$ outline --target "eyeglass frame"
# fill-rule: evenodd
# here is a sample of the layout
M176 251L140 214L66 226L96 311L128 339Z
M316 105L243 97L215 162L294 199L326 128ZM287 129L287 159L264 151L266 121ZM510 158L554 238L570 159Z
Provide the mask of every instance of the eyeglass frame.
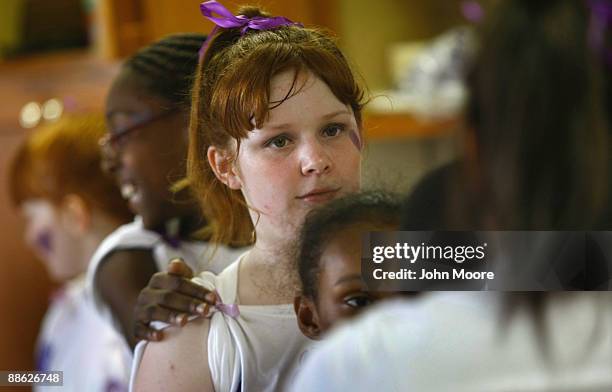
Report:
M111 151L115 154L119 149L120 141L125 139L128 136L138 130L157 121L176 113L180 110L177 106L155 114L148 113L135 116L136 121L130 125L126 126L115 132L109 132L99 139L98 143L103 152L107 152Z

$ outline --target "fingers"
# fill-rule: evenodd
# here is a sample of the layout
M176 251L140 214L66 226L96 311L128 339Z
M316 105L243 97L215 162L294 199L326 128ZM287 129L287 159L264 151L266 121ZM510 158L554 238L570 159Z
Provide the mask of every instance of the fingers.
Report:
M182 313L198 315L205 315L205 312L208 308L205 303L198 299L175 292L158 292L155 297L154 300L155 305L165 308L177 313Z
M192 315L204 316L208 313L209 307L207 304L199 300L176 292L162 290L146 289L141 292L138 299L135 310L135 315L137 320L146 324L152 321L161 321L173 324L179 324L183 323L182 318L176 319L179 315L184 314L185 316Z
M137 322L134 328L134 335L137 340L160 341L163 339L163 331L150 328L147 324L141 322Z
M163 332L155 329L150 326L150 322L155 321L160 321L168 324L172 324L181 327L188 323L189 313L168 309L158 305L150 305L148 306L137 306L136 311L136 320L134 328L134 336L140 340L159 341L163 339ZM192 314L203 316L209 316L209 312L210 308L208 304L203 303L187 299L181 306L193 310ZM172 300L176 304L177 298L173 297Z
M137 340L159 341L163 340L164 335L162 330L153 329L150 325L150 321L160 321L177 326L182 327L190 320L188 314L175 312L159 307L151 307L139 315L138 319L135 323L134 328L134 335ZM210 317L210 308L208 304L201 303L198 314L205 317Z
M174 292L214 305L216 302L216 295L202 286L195 283L188 279L179 276L164 272L159 272L153 275L149 283L148 288Z
M169 274L184 277L182 278L191 279L193 276L193 271L183 260L179 258L174 258L176 259L171 260L168 266L167 271Z

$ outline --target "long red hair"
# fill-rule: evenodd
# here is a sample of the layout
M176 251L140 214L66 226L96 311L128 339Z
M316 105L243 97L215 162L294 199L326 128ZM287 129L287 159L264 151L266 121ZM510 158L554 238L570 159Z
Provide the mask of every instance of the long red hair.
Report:
M309 72L323 81L339 101L351 107L360 129L364 92L357 82L347 61L332 38L321 30L292 26L286 26L265 31L251 31L241 36L239 29L222 29L211 41L199 65L193 89L190 135L187 170L189 182L196 194L209 221L208 231L212 242L237 245L251 243L253 227L243 196L239 190L231 190L217 179L207 160L207 147L227 148L231 139L236 140L239 148L240 142L255 125L260 128L267 118L269 110L283 102L270 103L270 83L273 77L284 71L295 70L295 85L287 98L299 92L298 77L300 73ZM269 16L255 7L242 7L238 13L248 17Z

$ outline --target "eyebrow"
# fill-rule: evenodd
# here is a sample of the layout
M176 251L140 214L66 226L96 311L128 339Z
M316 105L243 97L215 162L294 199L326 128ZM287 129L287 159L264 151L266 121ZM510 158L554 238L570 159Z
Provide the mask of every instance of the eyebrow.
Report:
M361 274L350 274L352 275L347 275L340 278L334 283L334 286L338 285L342 283L349 281L357 280L362 281L362 277Z
M327 120L328 120L337 116L342 115L351 115L350 111L346 109L342 109L337 111L326 114L322 116L322 119ZM288 123L284 123L280 124L275 124L264 127L273 130L281 130L285 129L290 128L292 124Z
M342 114L350 115L351 114L349 110L345 109L344 109L329 113L323 116L323 118L328 119L335 117Z

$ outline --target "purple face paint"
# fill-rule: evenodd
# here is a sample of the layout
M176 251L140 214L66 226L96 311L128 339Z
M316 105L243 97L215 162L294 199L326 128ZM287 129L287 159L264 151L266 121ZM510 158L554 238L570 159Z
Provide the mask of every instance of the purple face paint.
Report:
M51 344L48 342L43 342L40 346L36 353L36 360L35 358L36 366L36 370L41 371L51 371L50 367L53 351Z
M359 135L356 131L350 131L349 134L350 139L355 146L358 150L360 152L361 152L363 145L361 139Z
M39 249L46 255L50 254L52 251L52 236L50 230L44 230L37 234L35 241L35 246Z

